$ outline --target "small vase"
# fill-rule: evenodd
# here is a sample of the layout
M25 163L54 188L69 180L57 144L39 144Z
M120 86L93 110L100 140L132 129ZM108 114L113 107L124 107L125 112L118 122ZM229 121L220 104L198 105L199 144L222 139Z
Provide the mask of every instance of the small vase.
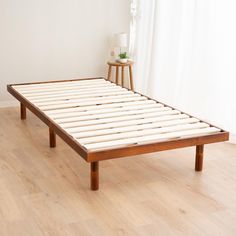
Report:
M127 63L128 61L128 59L126 58L122 59L119 59L119 62L122 63Z

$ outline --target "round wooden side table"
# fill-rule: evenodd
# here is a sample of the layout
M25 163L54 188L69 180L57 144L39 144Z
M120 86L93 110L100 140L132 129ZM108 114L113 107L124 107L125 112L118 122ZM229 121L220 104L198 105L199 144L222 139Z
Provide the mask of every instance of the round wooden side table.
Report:
M108 71L108 80L111 81L112 73L112 67L115 67L116 71L116 78L115 82L118 86L119 84L119 70L121 66L121 86L124 87L124 68L126 67L130 68L129 69L130 89L132 90L134 89L133 80L133 74L132 70L133 62L131 61L126 62L128 63L111 62L107 62L108 66L109 66Z

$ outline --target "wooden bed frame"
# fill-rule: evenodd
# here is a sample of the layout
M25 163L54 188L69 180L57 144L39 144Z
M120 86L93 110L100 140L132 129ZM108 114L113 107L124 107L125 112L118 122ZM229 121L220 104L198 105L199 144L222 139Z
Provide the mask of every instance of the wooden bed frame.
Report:
M90 178L92 190L98 190L99 186L99 161L166 150L191 146L196 146L195 171L201 171L203 164L203 154L204 144L227 141L229 137L229 133L223 130L159 102L135 92L121 87L103 78L89 78L85 79L80 79L57 81L53 81L7 85L7 89L20 103L20 112L22 120L26 119L26 108L42 120L49 128L49 133L50 147L56 147L56 134L60 137L82 157L91 164L91 174ZM153 114L152 119L156 119L160 112L162 118L171 116L163 114L169 114L186 118L187 123L183 125L161 126L147 129L139 130L137 125L130 127L128 121L127 126L109 127L105 130L101 129L90 132L95 133L101 136L92 135L79 139L71 134L66 127L69 123L60 123L51 117L50 111L62 112L71 111L83 108L82 112L87 112L86 108L91 109L96 108L96 112L90 116L95 117L91 122L86 120L81 121L81 125L76 121L81 113L77 111L78 116L73 115L75 119L71 129L77 128L76 124L78 123L81 130L83 122L86 124L96 125L97 120L101 117L100 127L103 121L110 121L109 125L117 124L116 112L121 118L123 113L131 114L129 120L135 124L137 118L143 121L142 127L152 126L153 124L148 117L150 113ZM99 114L100 109L107 109L112 106L116 106L107 116L101 111ZM134 126L133 132L118 132L123 129L131 130ZM130 134L132 142L125 138L126 134ZM110 141L108 137L118 137L114 141ZM150 108L149 110L142 110L142 103L146 106L145 109ZM101 137L106 141L96 142ZM174 121L179 122L184 121L176 118ZM110 115L115 118L103 118ZM185 127L184 132L178 127ZM100 134L105 131L109 133L104 135ZM141 107L137 110L136 103ZM56 108L51 108L48 104L57 104L50 106ZM86 101L81 106L81 101ZM112 128L117 131L112 133ZM159 128L164 131L159 133ZM91 96L95 99L91 102ZM42 104L42 110L38 104ZM67 114L66 120L70 120ZM187 133L193 131L193 135ZM191 129L187 127L194 127L194 130ZM107 92L103 92L104 87ZM69 93L63 95L65 91ZM36 94L40 94L39 99ZM157 124L162 123L158 120ZM130 105L130 109L126 106ZM87 143L90 139L91 143ZM97 95L96 88L99 94ZM116 97L114 100L114 93ZM87 98L80 99L87 96ZM131 101L133 97L134 101ZM62 106L61 104L67 104Z

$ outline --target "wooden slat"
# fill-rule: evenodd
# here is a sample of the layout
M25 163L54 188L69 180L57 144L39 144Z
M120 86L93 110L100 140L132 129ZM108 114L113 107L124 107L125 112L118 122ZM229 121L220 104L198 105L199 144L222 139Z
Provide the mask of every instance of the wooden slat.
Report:
M140 97L140 95L138 94L133 94L133 92L129 91L123 91L116 95L112 94L104 96L96 97L77 98L71 99L58 100L54 101L42 102L33 102L38 106L48 106L53 105L66 104L71 103L69 104L80 102L97 101L108 100L117 99L121 98L120 99L128 97Z
M154 102L156 101L146 99L147 100L136 101L120 102L108 104L98 105L83 107L75 107L69 108L69 107L64 109L56 110L45 111L46 114L49 115L56 115L67 114L68 112L87 111L95 111L103 109L118 108L122 108L135 107L148 105L152 104L156 104L162 106L164 105Z
M67 88L65 89L73 87L78 88L89 87L94 86L98 86L102 84L104 84L108 85L110 83L108 82L103 80L99 80L101 81L97 81L88 83L81 83L75 82L63 84L57 83L48 84L47 86L41 86L43 85L32 87L16 87L17 91L23 92L27 92L31 91L33 92L43 90L43 91L48 90L50 91L51 90L65 88Z
M126 90L128 89L115 89L117 90L100 91L93 93L89 92L91 93L82 94L78 93L79 92L72 94L64 94L53 96L45 96L42 98L30 98L31 102L35 102L36 103L56 101L68 99L73 99L86 98L101 97L101 96L116 95L130 93ZM25 97L29 98L29 96L27 96Z
M78 121L67 123L58 124L62 127L65 128L77 127L89 125L95 125L100 124L117 122L124 121L140 119L143 119L151 117L156 117L169 115L173 115L180 114L180 112L176 110L172 110L168 111L161 111L153 112L145 114L141 114L133 115L123 116L108 118L104 118L91 120L85 121Z
M55 119L55 121L59 124L61 124L71 122L89 120L94 120L104 118L118 117L123 116L140 114L144 114L157 112L168 111L172 110L171 108L167 107L163 107L159 108L154 108L143 110L134 110L119 112L100 113L100 114L81 115L74 117L65 118L59 119Z
M167 121L172 120L189 118L189 116L185 114L179 114L177 115L170 115L157 117L153 117L144 119L128 120L119 122L115 122L104 124L93 125L87 126L78 127L70 128L65 128L65 130L71 134L72 133L80 132L85 131L92 131L110 128L127 126L132 125L143 124L152 123L150 122Z
M133 106L127 106L111 108L104 108L87 110L79 111L68 111L67 113L53 114L49 114L50 118L55 119L71 118L75 117L92 115L99 114L105 114L110 113L123 112L128 111L126 112L133 111L141 111L145 112L148 110L152 109L161 108L165 106L159 103L152 104L152 103L150 104L140 104Z
M146 124L131 125L122 127L114 128L106 128L99 130L94 130L96 131L90 130L92 131L76 132L74 133L70 132L70 133L74 138L81 139L79 138L93 137L102 135L118 133L132 131L156 128L159 128L172 126L184 124L191 124L199 122L199 120L195 118L188 118L184 119L179 119L167 121L158 122L154 122Z
M18 91L23 95L26 96L30 96L30 97L34 96L38 97L39 96L47 95L51 95L63 93L67 92L68 93L76 92L78 93L87 92L91 92L95 90L98 91L103 91L104 89L115 88L119 88L119 87L113 84L110 84L106 85L98 85L85 88L80 87L80 88L73 87L69 88L62 90L64 89L59 89L51 91L44 90L42 91L32 91L22 92Z
M106 82L98 83L87 85L68 85L66 88L66 90L71 90L75 89L75 88L79 90L88 89L104 87L112 86L116 86L116 85L111 83L107 81ZM16 90L22 93L23 94L28 94L42 92L47 92L60 91L64 91L65 89L65 87L61 86L63 87L42 88L33 90L34 89L25 89L17 88Z
M75 88L76 89L71 90L57 91L50 92L38 93L28 94L24 94L24 96L30 99L32 98L35 99L39 99L47 97L49 98L52 97L60 97L64 95L84 95L92 94L100 92L115 91L119 91L121 88L117 86L113 86L109 87L105 87L100 89L96 88L79 90ZM23 96L23 93L22 94Z
M40 109L44 111L59 109L75 107L80 106L86 106L102 104L116 103L132 101L138 101L145 100L148 98L141 96L130 96L132 97L127 97L120 99L109 99L103 100L105 99L98 100L98 99L93 101L85 102L79 102L71 104L72 103L58 105L44 106L39 106Z
M58 88L65 88L73 86L77 87L78 86L88 86L100 84L108 84L109 82L103 79L99 79L97 80L89 81L83 80L85 81L74 81L61 83L59 82L52 83L38 84L26 85L12 86L19 91L27 91L32 90L32 91L36 90Z
M214 127L210 127L208 128L203 128L191 130L173 132L169 133L152 135L148 135L143 137L138 137L125 139L112 141L105 142L95 143L84 145L88 150L93 151L100 149L111 148L116 148L120 146L131 145L141 144L154 142L158 142L168 139L166 140L173 139L177 139L183 137L189 137L189 136L193 137L196 135L201 135L214 133L219 132L221 130Z
M199 123L189 124L185 124L173 126L157 128L148 129L132 131L106 135L103 135L95 137L83 138L77 139L82 145L93 143L97 143L114 140L120 140L129 138L145 136L153 134L169 133L179 131L188 130L192 130L196 129L209 127L209 125L205 123L201 122L197 122Z
M17 85L13 86L13 88L17 89L19 88L30 89L34 89L50 87L55 87L71 85L78 85L76 84L82 85L98 83L106 81L102 78L97 78L99 79L85 80L81 80L69 81L59 82L43 83L35 84L21 85Z

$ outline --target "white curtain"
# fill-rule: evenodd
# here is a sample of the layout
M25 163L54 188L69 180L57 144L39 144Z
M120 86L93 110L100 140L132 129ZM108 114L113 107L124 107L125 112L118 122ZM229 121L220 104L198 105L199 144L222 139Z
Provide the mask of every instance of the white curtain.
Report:
M135 50L135 71L136 89L141 92L153 97L160 101L174 106L187 112L221 127L231 132L231 141L235 142L236 132L236 12L236 0L139 0L138 8Z

